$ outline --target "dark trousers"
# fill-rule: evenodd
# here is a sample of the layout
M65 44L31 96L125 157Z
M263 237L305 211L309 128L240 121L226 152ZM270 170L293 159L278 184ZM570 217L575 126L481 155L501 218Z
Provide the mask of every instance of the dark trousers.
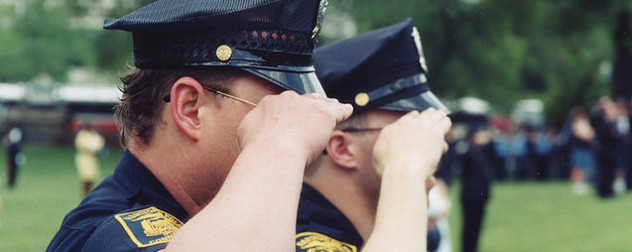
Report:
M499 181L505 180L507 178L506 159L507 158L501 157L494 157L494 167L495 179Z
M602 160L599 164L599 174L597 186L598 195L603 198L611 197L614 196L613 185L614 180L616 171L616 160L612 160Z
M18 146L13 144L8 148L7 163L7 184L9 188L11 188L15 186L16 179L18 171L17 156L18 155L20 150Z
M463 227L461 245L462 243L462 252L473 252L477 251L478 243L483 222L486 202L486 200L476 200L474 201L462 201L463 217Z
M515 160L515 179L521 181L526 179L527 178L527 174L529 167L529 159L525 156L523 157L516 157Z
M625 167L626 175L626 182L627 190L632 190L632 164L628 164L626 168Z
M536 156L536 164L534 168L535 172L535 178L538 180L548 180L550 177L550 166L549 157L547 156Z

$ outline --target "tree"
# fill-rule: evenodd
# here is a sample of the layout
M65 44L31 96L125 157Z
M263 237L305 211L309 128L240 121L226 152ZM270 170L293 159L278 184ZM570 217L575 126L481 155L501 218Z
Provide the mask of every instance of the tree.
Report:
M43 0L26 1L27 7L23 15L13 13L13 22L0 37L0 41L9 46L0 50L0 58L11 59L0 62L0 81L12 82L27 81L38 75L44 74L49 75L56 81L65 81L67 71L70 66L85 66L94 64L94 52L84 33L78 30L69 29L69 18L67 10L61 6L50 6Z
M539 98L546 102L548 120L559 125L572 105L590 105L598 96L608 94L609 84L599 77L598 66L603 62L610 61L613 56L612 37L616 14L622 9L632 7L632 2L623 0L592 1L588 0L564 1L530 0L430 0L420 1L398 0L386 1L369 0L355 1L354 11L361 32L389 25L401 20L410 15L420 31L430 71L429 82L434 91L441 97L456 98L467 95L481 98L491 102L497 112L508 113L516 99Z

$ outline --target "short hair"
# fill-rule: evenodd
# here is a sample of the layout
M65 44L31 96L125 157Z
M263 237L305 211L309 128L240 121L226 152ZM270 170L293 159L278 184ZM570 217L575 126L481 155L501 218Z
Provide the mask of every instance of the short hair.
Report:
M137 137L145 144L149 144L155 131L155 128L160 119L160 115L165 103L162 99L169 94L171 88L176 81L183 77L190 77L204 83L212 83L217 86L226 86L231 83L235 79L248 74L236 68L224 67L188 67L190 68L166 69L146 69L136 68L128 75L121 77L122 86L118 86L122 93L122 97L119 103L115 107L115 120L118 130L121 145L125 147L128 143L129 137Z
M365 111L360 113L353 113L350 117L343 121L337 124L335 128L337 130L341 130L347 128L364 128L366 125L366 115L368 111ZM322 157L328 154L325 149L323 152L316 157L306 168L304 174L305 177L311 177L316 171L322 162ZM358 132L361 134L364 132Z
M364 111L360 113L353 113L352 116L341 122L336 125L335 129L341 130L347 128L362 128L366 126L366 116L368 111Z

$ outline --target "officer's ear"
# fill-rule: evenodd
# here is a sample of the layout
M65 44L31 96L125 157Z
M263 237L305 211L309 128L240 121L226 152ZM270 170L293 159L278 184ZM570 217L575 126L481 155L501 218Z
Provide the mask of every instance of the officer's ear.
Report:
M202 133L202 126L200 118L201 115L200 110L205 102L202 98L204 97L204 90L198 81L190 77L182 77L176 81L171 89L170 96L170 109L172 116L174 122L183 134L195 141L199 140Z
M326 149L326 154L337 166L348 169L354 169L358 166L358 162L357 158L358 150L355 145L352 144L353 140L350 136L342 131L338 130L334 130L327 144Z

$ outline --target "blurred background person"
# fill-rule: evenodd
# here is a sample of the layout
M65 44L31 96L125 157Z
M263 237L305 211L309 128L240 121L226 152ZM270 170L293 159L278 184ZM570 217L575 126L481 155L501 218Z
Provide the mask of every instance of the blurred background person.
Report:
M100 176L100 169L98 153L104 148L105 140L89 123L85 128L79 130L75 138L75 144L76 150L75 163L82 187L83 196L87 195L91 190L93 185Z
M535 179L537 176L537 172L538 166L537 161L536 144L538 133L536 128L531 125L525 125L525 131L527 155L526 161L527 161L525 174L525 178L531 179Z
M2 226L3 210L2 193L2 186L0 183L0 229Z
M448 151L442 156L440 164L435 176L443 182L446 187L448 187L451 185L453 172L456 170L460 170L459 163L459 157L456 151L456 145L462 132L462 128L458 124L455 128L454 125L446 135L446 141L448 145Z
M630 98L632 98L632 71L629 70L632 66L632 24L630 18L630 10L624 9L617 14L613 39L615 51L614 62L614 66L612 74L612 94L617 100L617 105L621 112L621 117L627 117L628 119L618 120L618 130L622 130L621 126L627 121L628 131L623 137L624 142L619 155L623 159L620 163L622 166L622 171L618 176L625 176L625 183L628 190L632 190L632 163L628 154L632 153L632 141L629 130L630 120Z
M21 151L22 135L22 130L18 127L13 127L9 132L7 138L7 146L8 144L7 153L7 186L12 189L15 185L19 170L20 166L24 163L25 159Z
M628 99L622 98L617 99L615 104L616 112L615 121L617 132L619 136L617 143L617 166L614 183L614 192L619 194L625 192L627 188L627 184L626 180L629 179L630 171L630 154L632 150L631 147L630 121L629 112L629 103Z
M557 131L551 129L551 135L552 147L550 156L549 160L551 168L551 178L558 180L562 180L566 181L569 180L571 167L570 163L569 146L569 142L571 133L570 126L570 120L567 119L563 125Z
M494 129L491 131L492 135L492 141L494 153L493 159L494 167L494 171L495 179L499 181L505 180L507 177L507 159L509 155L509 140L510 136L509 131L506 132L500 129Z
M509 150L510 156L513 161L513 169L510 173L512 178L519 181L526 179L528 166L528 153L527 140L525 132L524 125L520 125L514 132L510 140L509 145Z
M586 194L588 187L588 182L593 181L595 170L595 156L593 148L595 137L595 132L590 124L588 112L580 107L574 107L570 112L570 120L569 124L570 128L570 133L568 142L571 164L571 169L570 176L572 183L572 191L577 195L582 195Z
M628 133L625 139L625 144L622 156L625 158L625 164L623 167L626 179L626 188L628 191L632 190L632 157L630 156L632 153L632 129L628 127ZM630 108L631 104L630 100L626 100L627 104L626 108L627 114L626 112L628 125L630 127L632 124L632 109Z
M597 173L597 192L600 197L605 198L612 197L614 194L613 185L618 161L617 148L619 145L620 137L617 127L616 121L617 113L615 103L608 97L601 97L597 102L593 115L592 122L594 128L597 141L596 149Z
M451 202L449 197L448 188L446 184L441 179L437 178L435 182L435 186L429 191L429 201L428 216L429 230L434 229L438 230L439 238L438 244L436 247L436 252L452 252L452 242L449 224L449 216L451 208Z
M547 180L550 178L551 172L550 158L553 147L553 133L550 129L538 127L539 128L535 128L530 137L533 143L533 159L530 163L533 168L535 179L540 180Z
M470 125L467 140L467 149L461 156L462 167L461 176L461 203L463 215L462 248L462 252L472 252L477 251L485 213L485 207L490 197L492 158L491 136L486 126L481 123L474 123L474 125Z

